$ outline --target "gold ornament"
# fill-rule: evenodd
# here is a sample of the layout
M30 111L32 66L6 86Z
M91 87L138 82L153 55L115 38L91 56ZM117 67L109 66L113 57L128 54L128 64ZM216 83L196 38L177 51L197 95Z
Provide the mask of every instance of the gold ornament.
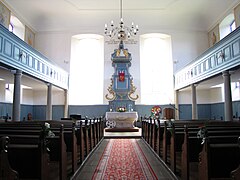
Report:
M108 90L107 88L108 92L113 96L111 97L109 97L109 94L106 94L105 97L107 100L111 101L115 100L116 96L116 94L113 89L112 86L113 88L113 80L111 77L111 83L108 88Z
M129 100L130 99L134 101L138 99L140 97L137 95L134 97L132 97L132 94L134 94L136 90L136 88L133 84L133 80L131 78L130 83L130 91L128 93Z

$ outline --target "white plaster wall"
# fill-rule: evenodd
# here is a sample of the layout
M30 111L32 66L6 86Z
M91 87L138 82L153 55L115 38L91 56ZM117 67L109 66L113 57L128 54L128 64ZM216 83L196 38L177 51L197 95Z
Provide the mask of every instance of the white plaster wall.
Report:
M178 98L178 103L181 104L191 104L191 91L189 90L185 90L183 91L179 91Z
M33 104L36 105L46 105L47 103L47 91L45 90L37 90L33 91ZM52 93L52 105L64 105L65 98L64 93L64 91L62 90L53 90Z
M33 104L36 105L46 105L47 103L47 91L45 90L34 90L33 93Z
M52 61L53 61L58 65L65 70L69 72L70 64L69 65L71 53L71 34L63 32L54 32L56 33L50 32L44 32L42 33L37 33L35 37L35 48Z
M214 88L208 89L202 90L204 89L197 89L196 87L197 100L197 104L209 104L214 103L223 102L222 93L222 88ZM179 95L178 100L179 100L179 104L191 104L192 102L191 91L192 90L189 89L185 90L179 91Z
M21 104L33 105L33 90L31 89L22 89L22 99Z
M208 38L206 32L194 32L174 31L170 30L160 31L162 30L157 31L155 30L154 32L169 34L172 40L172 53L173 61L178 62L173 65L174 72L175 71L179 70L206 50L208 46ZM53 33L45 32L37 33L36 35L35 48L39 51L49 58L49 59L54 61L64 69L69 72L70 68L71 52L71 39L72 35L89 33L87 31L83 31L79 30L79 32L70 33L68 32L59 32ZM125 48L127 48L132 55L132 65L129 70L132 76L133 76L134 84L137 88L136 94L140 94L140 82L141 84L140 75L140 52L139 41L137 37L138 43L136 44L125 44ZM118 48L118 44L109 44L105 43L104 46L104 92L103 96L107 95L107 87L109 86L110 82L111 75L113 74L113 68L111 64L111 55L114 51L114 49ZM40 96L34 96L34 103L45 103L45 100L42 100ZM142 34L149 33L153 33L145 30ZM95 32L90 32L93 33L99 34L99 30ZM136 103L140 103L140 97ZM104 104L107 104L105 97ZM39 100L36 99L40 98Z
M64 105L65 101L65 95L63 90L54 90L53 93L52 97L52 101L53 105Z
M0 102L5 102L5 81L0 81Z
M208 46L208 38L207 33L203 32L172 32L174 33L170 33L172 40L172 56L174 64L174 72L178 71L184 67L189 63L195 59L205 51L207 50Z
M224 95L222 95L222 91L223 91L221 87L217 88L214 88L210 89L211 99L210 98L210 103L217 103L225 101L224 100L222 96Z

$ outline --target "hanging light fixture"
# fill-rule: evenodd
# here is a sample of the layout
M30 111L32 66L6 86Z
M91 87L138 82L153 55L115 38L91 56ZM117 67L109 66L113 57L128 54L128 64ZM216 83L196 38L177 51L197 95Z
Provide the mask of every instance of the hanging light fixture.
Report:
M131 27L128 27L124 25L124 23L122 13L122 0L120 0L120 21L119 26L114 26L113 20L112 22L111 20L111 24L109 29L106 23L104 31L105 35L111 38L112 39L116 37L121 41L127 40L131 38L131 37L136 35L139 30L138 27L138 25L135 26L133 22L132 23Z

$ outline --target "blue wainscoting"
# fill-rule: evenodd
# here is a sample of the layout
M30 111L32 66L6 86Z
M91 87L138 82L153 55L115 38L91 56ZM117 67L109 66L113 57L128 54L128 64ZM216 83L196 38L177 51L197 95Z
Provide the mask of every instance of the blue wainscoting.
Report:
M0 103L0 118L2 119L6 118L4 117L7 116L11 117L12 115L12 104L8 103Z
M22 121L25 117L25 120L27 120L27 116L29 112L30 113L33 115L33 106L31 105L21 105L21 112L20 116L22 117L20 117Z
M224 117L224 103L214 103L216 104L211 104L211 119L217 119L217 120L225 118Z
M88 116L89 118L96 117L105 116L105 112L109 111L108 105L84 105L80 106L76 105L69 105L69 115L74 114L81 114L83 117ZM224 103L215 103L211 104L198 104L198 118L201 119L218 119L216 120L224 119ZM46 105L21 105L21 120L27 119L27 114L30 113L33 115L33 120L44 120L46 117ZM180 115L180 119L185 120L191 119L192 115L192 108L191 104L179 104ZM151 116L151 108L156 105L136 105L134 109L138 112L139 120L141 116ZM6 103L0 102L0 118L4 118L7 114L10 118L12 115L12 103ZM64 105L53 105L53 120L60 120L64 115ZM233 101L233 114L236 118L240 118L240 101ZM161 109L167 108L171 108L173 105L160 105ZM164 114L162 112L161 116Z
M80 105L82 106L76 105L70 105L69 108L69 115L74 114L81 114L82 116L83 117L88 116L89 118L96 117L100 117L100 116L104 117L106 112L109 111L109 106L107 105Z
M198 104L197 107L198 115L198 119L214 119L212 118L211 117L211 104ZM180 112L179 113L179 118L181 119L188 120L192 119L192 105L190 104L181 104L183 105L179 105Z

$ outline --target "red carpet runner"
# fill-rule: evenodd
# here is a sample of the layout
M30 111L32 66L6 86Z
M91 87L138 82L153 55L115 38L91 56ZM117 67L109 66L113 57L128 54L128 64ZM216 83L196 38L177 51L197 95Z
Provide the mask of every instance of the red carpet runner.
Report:
M98 165L92 178L97 180L102 179L119 179L123 180L132 179L146 179L148 180L153 179L157 179L157 178L147 160L138 144L135 139L110 139L110 140L104 152Z

